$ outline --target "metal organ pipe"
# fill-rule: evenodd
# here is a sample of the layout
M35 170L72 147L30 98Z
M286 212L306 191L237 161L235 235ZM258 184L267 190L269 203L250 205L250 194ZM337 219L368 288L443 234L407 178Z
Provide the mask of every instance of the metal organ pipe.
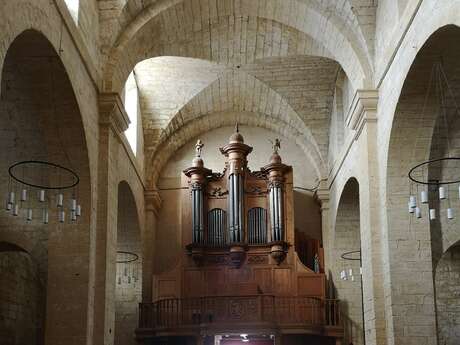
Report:
M229 180L229 221L230 243L242 242L242 238L243 224L242 225L243 217L242 211L243 209L243 177L239 174L231 174Z
M203 192L201 186L196 185L192 187L192 227L193 231L192 235L194 243L202 243L203 241L204 222L203 221Z
M283 231L283 200L282 202L283 197L282 188L275 185L270 188L270 211L271 215L272 237L272 241L282 241L284 236Z
M284 226L283 221L284 216L283 213L283 190L280 188L282 187L278 187L278 231L279 241L282 241L284 236L283 231Z

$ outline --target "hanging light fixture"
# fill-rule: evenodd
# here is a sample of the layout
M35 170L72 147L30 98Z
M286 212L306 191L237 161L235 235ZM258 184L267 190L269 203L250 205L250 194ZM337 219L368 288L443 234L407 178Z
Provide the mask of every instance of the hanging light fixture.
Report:
M81 206L78 202L78 187L80 179L77 173L70 168L44 160L24 160L12 164L8 169L9 179L5 210L14 216L26 218L27 222L41 222L44 224L49 224L50 214L53 208L56 210L57 218L57 222L64 223L66 220L66 214L71 214L67 219L76 222L81 215ZM54 68L53 64L55 60L53 57L47 57L50 63L49 67L50 85L50 103L53 109L52 113L54 116L54 123L59 125L60 121L57 114L56 101ZM69 166L72 166L61 137L58 126L56 132L59 142L59 147L62 148Z
M345 281L349 280L353 282L356 280L356 275L360 276L359 277L361 292L361 301L362 315L363 335L362 333L363 339L363 343L365 343L366 336L365 335L365 329L364 324L365 326L364 313L364 296L363 291L362 268L362 254L361 250L355 250L351 251L345 252L340 255L341 259L348 261L359 261L359 274L356 273L356 270L354 270L350 267L342 270L340 274L340 278Z
M131 284L137 282L138 278L138 261L139 257L136 253L127 251L117 251L117 256L116 260L117 268L117 285L127 284Z
M439 201L439 208L444 210L448 220L454 219L455 215L455 211L451 204L450 194L451 190L450 187L456 184L458 193L455 193L460 200L460 177L452 178L442 176L443 167L451 167L457 163L456 168L459 168L460 157L451 156L449 130L448 114L447 113L448 109L453 109L456 116L460 115L459 109L441 62L435 62L433 66L427 91L422 116L425 112L426 104L434 83L434 88L438 97L439 102L438 107L439 112L438 116L438 120L443 122L445 129L445 135L447 155L424 161L410 168L408 175L410 182L410 190L408 204L408 212L415 215L418 219L423 218L423 214L426 212L431 222L437 219L437 210L432 204ZM430 168L441 170L440 178L436 179L430 178ZM442 136L440 132L435 135L441 140ZM440 127L440 122L438 122L438 130Z
M57 219L60 223L64 223L66 219L66 213L65 200L69 199L70 203L68 207L71 221L77 221L77 216L81 216L81 206L77 203L79 176L72 170L56 164L44 161L21 161L10 166L8 170L9 176L9 180L5 210L15 216L24 216L28 222L40 221L44 224L48 224L50 211L54 206L58 215Z

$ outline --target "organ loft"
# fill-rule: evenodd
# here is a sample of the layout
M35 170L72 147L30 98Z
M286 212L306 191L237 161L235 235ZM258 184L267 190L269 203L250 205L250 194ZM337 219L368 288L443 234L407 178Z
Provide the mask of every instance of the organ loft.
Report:
M147 344L165 341L181 344L237 344L251 340L264 345L285 343L332 344L341 344L343 332L337 300L327 298L322 249L319 241L313 239L309 243L296 239L294 227L293 186L293 168L283 163L279 150L281 145L277 138L273 143L273 153L267 160L267 164L258 171L250 171L248 164L253 148L245 143L237 125L227 144L219 149L226 159L222 172L215 172L207 168L202 155L203 143L199 139L196 145L196 153L191 166L183 171L181 204L176 206L181 209L181 234L182 254L174 269L153 276L153 299L151 303L141 303L139 326L136 332L137 339ZM302 261L297 252L303 252Z

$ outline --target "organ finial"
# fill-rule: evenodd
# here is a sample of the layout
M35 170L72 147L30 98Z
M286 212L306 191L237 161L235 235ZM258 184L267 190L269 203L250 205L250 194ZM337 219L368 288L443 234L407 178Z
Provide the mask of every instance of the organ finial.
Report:
M201 157L202 149L204 145L200 139L199 138L195 146L196 153L196 157Z

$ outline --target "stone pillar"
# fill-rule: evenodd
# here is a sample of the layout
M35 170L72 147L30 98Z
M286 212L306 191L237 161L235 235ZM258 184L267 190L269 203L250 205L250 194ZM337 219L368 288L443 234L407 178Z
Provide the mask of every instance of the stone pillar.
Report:
M382 250L383 240L380 223L380 206L381 193L378 175L377 146L377 112L378 90L358 90L353 100L350 113L346 121L347 126L353 131L355 143L359 151L360 162L359 169L360 222L363 282L364 316L366 345L387 345L384 294L383 260L389 259L382 256L387 252Z
M157 221L160 209L161 209L162 201L158 191L154 190L149 190L145 192L145 227L142 239L143 266L142 267L142 302L152 302L154 294L153 293L153 281L154 255L155 255L154 248L156 239Z
M114 344L115 308L116 251L117 240L118 179L116 161L112 158L121 145L121 137L129 124L128 118L118 94L101 94L99 101L100 112L99 117L100 121L99 132L99 152L97 194L98 198L97 205L97 222L95 268L95 294L93 340L93 344L110 345Z

